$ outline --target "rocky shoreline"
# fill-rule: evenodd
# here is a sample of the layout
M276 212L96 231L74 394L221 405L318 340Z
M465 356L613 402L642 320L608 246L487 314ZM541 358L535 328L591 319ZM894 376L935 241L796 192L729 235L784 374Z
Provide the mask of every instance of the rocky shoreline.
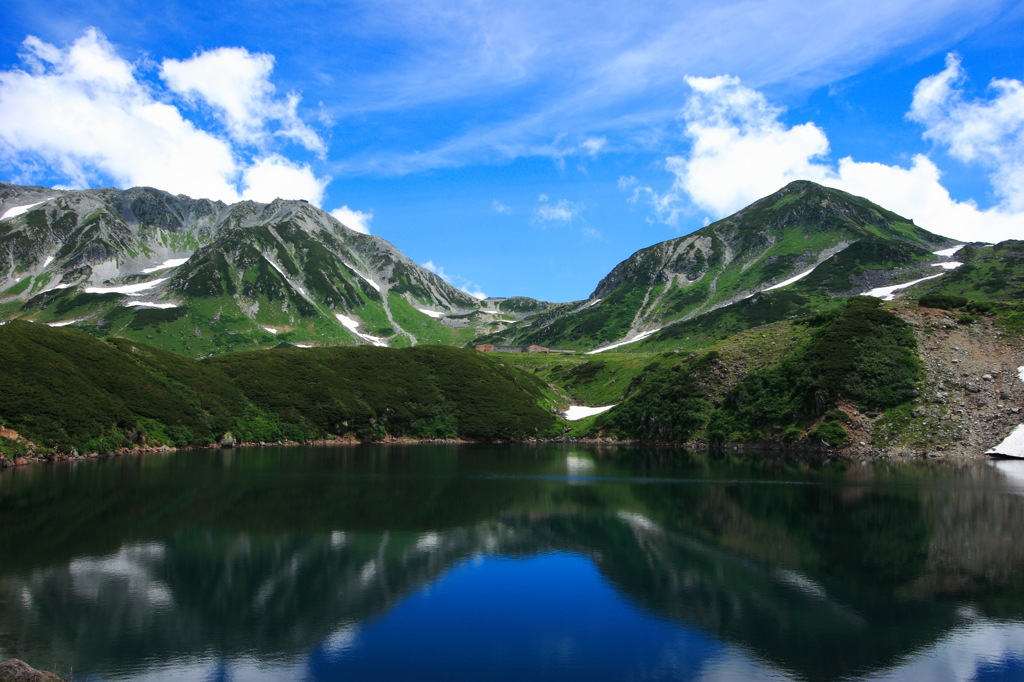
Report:
M754 443L731 443L713 448L706 443L684 443L628 441L600 438L557 438L516 441L525 444L565 443L604 446L641 446L662 449L678 449L699 452L715 452L759 458L772 458L798 460L810 463L822 463L833 460L855 463L927 461L931 460L960 461L988 459L992 457L980 451L961 448L926 450L905 447L887 448L855 446L835 448L823 444ZM478 444L483 442L463 439L422 439L390 438L369 442L348 438L307 440L306 441L242 442L227 446L215 444L177 448L166 446L122 448L108 453L59 453L29 454L12 458L0 453L0 471L39 464L50 464L200 450L225 450L267 447L390 445L418 445L441 444L457 445Z

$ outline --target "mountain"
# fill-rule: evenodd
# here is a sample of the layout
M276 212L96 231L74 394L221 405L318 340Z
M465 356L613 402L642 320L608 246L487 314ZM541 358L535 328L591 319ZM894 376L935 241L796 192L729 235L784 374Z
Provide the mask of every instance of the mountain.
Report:
M744 301L764 291L800 291L799 301L791 301L788 308L805 308L814 301L855 295L886 284L910 280L934 273L935 251L954 246L956 242L921 229L908 220L867 200L805 181L796 181L728 217L687 236L667 241L642 249L615 267L597 286L588 300L555 306L502 331L478 340L499 343L531 343L577 349L600 348L617 342L642 339L671 324L691 320Z
M297 345L371 345L403 347L426 343L461 345L480 332L497 330L526 312L506 312L499 301L481 302L414 263L385 240L353 231L323 211L303 201L243 202L230 205L215 201L194 199L149 188L68 191L0 184L0 318L19 318L57 325L73 325L102 336L123 336L194 356L287 343Z

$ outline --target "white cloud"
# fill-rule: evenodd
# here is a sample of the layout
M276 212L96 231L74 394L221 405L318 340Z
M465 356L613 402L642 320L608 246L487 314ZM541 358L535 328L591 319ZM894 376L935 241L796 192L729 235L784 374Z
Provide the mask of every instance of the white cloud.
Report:
M329 178L317 178L311 168L261 148L254 156L231 137L222 137L197 127L181 110L164 101L166 94L121 56L98 30L91 28L69 46L61 49L30 35L23 43L21 56L23 68L0 71L0 165L8 167L23 181L31 182L37 174L60 175L69 186L84 187L110 183L121 187L151 186L175 193L232 202L244 198L267 201L277 197L308 200L319 205ZM278 134L305 134L284 114L280 114ZM297 99L275 105L293 113Z
M681 115L686 124L685 130L693 145L687 157L673 156L666 159L666 168L677 177L673 189L691 196L699 207L716 215L724 215L749 203L749 198L765 196L794 179L823 179L824 168L814 162L828 153L828 141L823 131L811 123L787 128L780 120L781 110L771 105L761 93L745 87L734 77L687 78L692 94Z
M494 211L500 214L511 214L513 211L513 209L507 205L504 204L495 199L492 202L492 207Z
M230 145L198 129L172 107L158 101L135 77L131 65L120 58L99 31L91 29L64 51L30 36L23 44L28 71L13 70L0 73L0 145L4 159L17 161L41 159L78 186L86 185L98 176L107 175L120 185L149 185L175 192L226 200L238 198L231 181L238 168Z
M589 156L596 156L600 151L606 147L607 143L607 138L602 136L603 137L588 138L582 142L580 146Z
M563 199L558 200L555 204L550 204L547 195L542 194L538 199L543 204L536 209L535 215L537 219L543 222L553 222L570 223L578 216L582 209L582 206L573 202Z
M925 137L945 145L952 156L969 163L976 163L990 170L993 187L1009 209L1024 212L1024 82L1012 79L995 79L989 85L994 94L990 100L965 100L963 85L966 78L959 56L948 54L944 71L923 80L917 85L908 118L926 126Z
M424 263L420 266L437 275L447 283L458 288L462 291L479 300L487 299L487 296L477 284L465 278L458 275L452 275L446 272L442 266L436 266L432 260Z
M270 134L269 124L276 123L281 127L272 134L291 139L312 151L323 152L325 147L321 138L298 117L297 110L300 97L293 92L283 99L275 98L275 87L269 79L274 67L274 56L267 54L253 54L241 47L223 47L197 54L186 60L163 60L160 73L170 89L192 101L198 99L213 107L225 125L232 138L244 144L265 145Z
M981 210L975 203L954 200L941 183L941 172L931 159L923 155L914 156L909 167L857 161L847 156L834 165L827 157L829 145L824 131L811 122L788 127L781 119L782 110L770 104L760 92L744 86L735 77L725 76L713 78L687 78L692 93L681 113L690 147L688 154L668 157L664 166L675 176L671 187L662 193L630 177L619 179L620 190L632 190L630 201L647 200L658 220L674 226L685 212L698 208L719 219L797 179L811 180L862 196L911 219L927 230L965 241L997 241L1024 236L1023 187L1006 197L1000 206ZM959 62L954 60L941 75L923 80L915 94L914 119L928 122L927 134L969 148L968 140L981 149L983 141L1008 138L1006 130L1013 128L1012 115L994 117L1005 124L996 134L993 126L963 125L960 121L979 118L977 105L949 104ZM986 158L1006 176L1020 157L1008 154L1003 162L994 150L987 151ZM1004 192L1013 189L1012 183L1003 183Z
M279 155L272 155L256 161L243 172L243 199L264 202L270 202L277 198L290 199L305 199L318 206L322 203L325 188L328 180L316 177L311 168L307 165L293 162Z
M373 212L364 212L349 208L347 205L341 207L333 210L329 214L349 228L357 232L364 234L370 234L370 228L369 224L373 217Z

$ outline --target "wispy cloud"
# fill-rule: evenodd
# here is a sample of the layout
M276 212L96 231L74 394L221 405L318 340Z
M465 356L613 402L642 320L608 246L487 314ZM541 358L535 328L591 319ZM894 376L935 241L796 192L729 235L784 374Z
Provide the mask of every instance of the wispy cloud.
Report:
M492 208L496 213L503 214L509 214L513 213L513 209L509 206L496 199L492 201Z
M680 87L680 73L709 77L729 72L755 88L784 84L787 89L806 91L841 79L909 47L946 40L992 21L1006 5L1006 0L982 0L966 5L958 0L900 0L873 6L832 0L809 4L798 0L753 3L743 0L648 1L631 5L629 13L611 0L552 2L529 0L510 4L439 0L376 2L353 30L393 44L373 73L339 73L336 85L349 95L330 109L338 120L362 121L373 112L386 112L390 124L409 130L408 140L397 135L388 149L354 140L338 171L404 173L543 154L559 160L573 154L592 155L607 147L636 145L641 132L672 120ZM425 116L436 116L444 133L417 136ZM472 101L475 114L460 123L445 114Z
M782 121L783 110L771 104L762 93L742 85L737 77L687 78L691 93L681 113L689 152L665 158L665 169L675 178L669 188L662 192L631 177L620 178L619 188L630 193L630 201L648 201L657 220L673 225L684 213L701 209L717 220L796 179L812 180L868 198L907 217L926 229L967 241L1019 238L1024 220L1024 186L1020 158L1013 150L1023 148L1020 110L1014 108L1022 86L1019 81L998 81L996 97L986 102L963 102L949 86L959 77L960 62L953 57L944 72L919 83L910 115L928 126L923 135L944 142L962 158L986 164L992 169L993 183L1004 199L999 206L982 211L975 203L956 201L942 185L940 168L927 155L915 154L908 167L858 161L848 156L833 164L828 158L829 144L825 131L812 122L789 126Z

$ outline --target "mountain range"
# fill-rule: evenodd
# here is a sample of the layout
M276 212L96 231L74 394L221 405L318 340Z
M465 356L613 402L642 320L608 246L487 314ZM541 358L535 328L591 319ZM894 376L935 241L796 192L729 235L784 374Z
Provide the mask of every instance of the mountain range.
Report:
M101 336L113 335L146 340L163 348L195 356L288 343L295 345L373 345L399 347L428 343L458 345L517 316L481 302L413 262L383 239L351 230L325 212L303 201L243 202L232 205L174 195L150 188L65 191L0 183L0 316L35 320L52 325L74 325Z
M0 422L45 448L99 450L143 444L177 446L222 441L228 430L243 440L304 440L312 438L605 438L686 443L701 447L751 444L817 452L822 444L872 453L940 449L974 452L998 445L1017 425L1024 380L1024 241L959 245L865 199L800 180L697 232L641 249L615 267L583 302L551 303L520 297L478 300L407 258L387 241L351 229L305 201L223 204L145 188L68 191L0 183L0 339L11 371L0 377L0 390L9 394ZM391 349L441 345L466 347L484 343L516 348L536 345L569 352L559 354L448 352L390 355ZM579 404L610 410L577 422L558 421L552 415ZM92 410L54 408L54 395L76 395L90 391ZM513 431L504 430L513 402L517 420Z
M554 304L518 297L480 301L413 262L383 239L351 230L325 212L303 201L245 202L229 205L144 188L67 191L0 183L0 316L77 326L98 335L126 336L191 356L278 345L372 345L400 347L430 343L462 346L472 341L586 350L648 337L671 324L691 320L781 288L806 294L799 307L932 274L937 252L957 245L867 200L801 180L693 234L642 249L615 267L585 301Z

